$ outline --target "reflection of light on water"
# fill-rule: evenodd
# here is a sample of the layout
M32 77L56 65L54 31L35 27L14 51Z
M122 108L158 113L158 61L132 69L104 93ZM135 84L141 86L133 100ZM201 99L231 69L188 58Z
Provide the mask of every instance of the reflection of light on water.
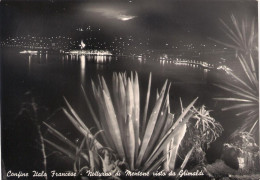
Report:
M108 56L108 59L110 63L112 61L112 57L110 56Z
M94 61L97 63L105 63L108 59L109 63L111 60L111 56L102 56L98 55L94 57Z
M77 56L75 55L71 55L71 60L76 60Z
M203 69L203 78L206 79L207 79L208 73L209 70L207 69Z
M99 70L103 70L103 64L96 63L98 64L96 64L96 69Z
M105 56L96 56L97 58L97 63L103 63L105 60Z
M84 82L85 80L85 72L86 60L84 55L81 55L80 57L80 61L81 75L81 82Z
M64 66L64 60L65 62L64 57L64 56L62 56L62 63ZM66 56L65 55L65 57L66 57Z
M29 54L28 62L28 66L29 70L28 68L29 72L30 74L31 68L31 60L32 56L30 55Z
M87 55L87 60L90 61L91 60L91 56L89 55Z
M165 60L160 60L160 64L163 65L165 64Z
M94 60L97 64L96 65L97 70L103 70L104 66L103 64L107 62L107 60L110 62L112 58L111 56L96 56L95 55Z
M85 70L85 56L81 55L83 56L80 56L80 61L81 69L84 70Z

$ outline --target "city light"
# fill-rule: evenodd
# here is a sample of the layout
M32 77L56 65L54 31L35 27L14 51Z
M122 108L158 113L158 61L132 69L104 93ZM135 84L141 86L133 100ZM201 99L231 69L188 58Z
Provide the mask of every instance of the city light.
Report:
M109 51L101 50L72 50L65 53L68 53L66 54L77 55L93 55L106 56L108 55L109 56L113 54Z
M38 52L38 51L24 50L25 51L20 51L20 54L37 54Z

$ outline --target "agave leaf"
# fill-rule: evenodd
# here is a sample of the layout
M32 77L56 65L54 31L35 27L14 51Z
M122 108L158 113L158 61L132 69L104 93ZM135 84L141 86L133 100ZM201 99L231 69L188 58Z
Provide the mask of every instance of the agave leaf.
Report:
M256 95L252 93L248 90L246 90L243 88L230 83L231 84L227 84L227 86L234 87L236 90L233 91L238 91L238 90L242 92L240 93L244 93L251 96L251 97L255 97L257 96ZM256 98L254 99L258 100Z
M134 82L133 72L131 70L130 74L130 78L132 85Z
M233 93L240 96L253 100L257 100L255 96L251 96L244 93L242 93L236 90L234 90L228 87L218 84L212 84L214 85L225 90Z
M246 114L247 114L253 111L252 109L244 111L241 112L236 114L236 116L240 116Z
M74 170L77 171L76 164L78 160L80 164L80 158L79 158L82 151L82 149L86 140L86 137L84 137L81 143L79 148L76 149L76 153L74 163Z
M164 98L165 91L167 83L167 79L164 85L160 94L160 97L156 102L150 117L146 128L144 136L142 142L139 154L137 159L136 166L138 167L140 166L143 159L144 154L147 149L147 147L152 135L160 110L163 98Z
M240 50L243 51L243 49L241 47L237 46L227 43L220 41L212 38L208 38L211 40L219 44L221 44L227 47L232 48L236 50Z
M127 84L127 80L126 73L125 71L122 75L123 83L124 81L124 83L125 88Z
M99 118L101 122L102 129L105 130L104 133L105 134L104 136L102 132L102 137L104 140L107 146L110 147L115 150L115 146L113 140L109 137L111 137L110 131L107 129L109 129L108 122L106 120L105 110L104 106L104 101L101 96L101 95L100 91L97 96L97 102L99 109Z
M243 37L238 24L236 19L232 13L231 18L231 19L233 23L239 37L241 41L241 44L243 44L245 48L245 43L246 44L243 39Z
M244 102L254 102L251 100L244 99L232 98L213 98L214 100L225 101L231 101Z
M132 84L130 79L128 79L128 81L126 91L126 110L127 116L129 115L132 120L133 116L132 118L133 115L132 114L134 106L134 100L133 89Z
M173 139L171 138L175 138L178 132L177 129L179 129L183 127L187 122L188 120L193 114L191 114L187 116L187 118L178 124L175 129L171 130L168 135L168 132L166 137L161 140L160 144L158 144L156 148L155 148L153 152L148 159L144 164L144 167L145 169L149 167L155 160L158 156L158 155L162 153L162 152L165 148L168 143Z
M251 28L251 32L249 37L248 46L248 47L252 47L254 39L255 34L254 36L255 32L255 20L253 17Z
M185 157L185 158L180 168L181 170L184 169L189 159L192 154L192 153L195 148L194 145L190 151L189 151Z
M152 172L157 171L160 166L166 159L166 155L164 155L158 159L152 166L147 169L143 169L142 171Z
M250 86L238 77L233 73L231 72L230 71L230 75L240 82L240 83L246 87L253 92L255 92Z
M174 143L173 145L174 141L175 138L173 137L167 145L168 149L168 153L169 151L167 158L167 165L168 167L166 168L170 169L170 166L169 165L172 158L173 153L174 149Z
M172 138L170 142L165 146L167 147L163 150L163 154L166 155L166 160L164 162L164 169L166 172L170 171L169 165L171 158L173 150L173 144L174 138Z
M128 157L130 165L131 170L134 170L134 166L135 150L135 138L133 122L130 115L127 116L126 129L126 136L127 146L125 150L126 150L126 154Z
M248 130L249 128L250 130L253 124L257 118L258 115L256 114L253 116L249 116L246 118L244 120L245 124L244 122L243 125L235 131L232 133L231 137L233 137L239 133L239 132L243 132Z
M76 128L79 132L81 132L84 136L88 136L86 135L90 134L90 138L93 138L93 135L89 132L85 131L85 129L83 129L76 119L71 116L67 111L67 110L63 108L64 109L62 109L64 113ZM103 147L97 140L95 140L95 144L97 147L99 149Z
M125 148L127 146L126 141L125 134L125 130L126 122L125 122L127 117L126 108L126 91L122 76L122 75L120 72L118 77L119 89L119 96L118 94L119 102L119 107L118 123L119 125L122 138L122 140Z
M42 123L46 126L47 126L48 129L50 133L57 137L59 139L63 142L67 144L73 148L76 149L77 147L76 145L58 131L57 130L53 128L45 122Z
M90 166L90 169L93 173L95 170L95 163L94 154L93 150L89 150Z
M184 124L181 128L177 130L176 135L174 137L173 146L171 158L169 164L169 168L172 170L176 169L175 168L176 161L179 148L181 142L186 132L186 124Z
M166 158L164 162L163 163L163 170L166 172L170 171L169 170L169 168L168 163L169 165L168 155L169 143L163 151L163 156L166 156Z
M256 126L257 123L259 119L257 119L249 131L250 135L251 134L253 130Z
M134 122L134 126L135 142L135 158L137 158L138 153L139 141L140 125L140 101L139 86L138 75L135 71L135 76L133 88L134 98L134 106L135 110L134 115L135 115Z
M253 84L257 87L257 79L253 72L255 70L251 69L245 59L245 57L241 54L242 55L238 56L238 60L239 59L241 64L243 67L246 74L248 75L249 79L252 83ZM251 56L250 54L249 58L250 60L250 56Z
M242 25L241 28L242 34L242 38L245 44L245 48L247 44L246 43L246 28L245 21L242 20L241 25Z
M170 112L171 111L170 104L169 89L171 88L169 88L167 93L167 97L168 107L168 112ZM171 83L170 82L169 87L171 87Z
M221 19L220 20L220 21L229 32L230 33L226 32L225 33L225 34L229 34L229 35L234 38L231 38L236 40L233 42L239 42L240 40L236 33ZM240 45L241 41L240 43L237 44Z
M146 151L143 158L146 159L147 159L147 158L151 152L153 147L158 140L160 136L161 132L162 134L163 125L165 125L166 120L167 116L168 106L169 105L167 99L166 101L167 97L167 94L166 96L166 100L165 98L163 106L158 117L158 119L155 126L156 127L153 132L153 134L151 138Z
M160 96L157 88L156 90L156 100L158 100Z
M120 107L121 110L119 111L121 112L120 117L121 117L120 121L123 123L125 120L127 116L126 111L126 91L125 86L123 80L123 78L121 74L119 74L119 91ZM124 127L124 123L122 127L122 128Z
M240 104L232 105L221 109L224 110L222 111L237 109L247 107L256 106L256 104L249 103L251 104Z
M119 121L120 121L119 116L120 110L119 97L118 99L119 89L119 85L117 73L113 73L112 83L113 87L113 95L114 103L116 108L115 108L118 120Z
M98 120L97 116L94 111L92 106L87 96L83 86L81 84L81 89L82 89L85 100L92 116L98 128L98 130L102 130L102 129L106 128L106 127L103 123L103 128L102 127L99 121ZM98 98L99 100L98 93L94 84L92 80L92 87L95 98L97 103L100 104ZM102 133L101 135L106 145L107 146L113 143L109 143L109 141L104 134L105 134L107 133Z
M182 120L191 109L195 103L197 101L198 97L196 98L189 104L187 108L184 109L184 110L177 120L173 125L171 128L171 129L175 129L179 122L180 123Z
M81 84L81 87L84 97L85 100L89 109L94 121L95 121L96 124L99 130L101 130L102 129L99 121L98 120L98 119L90 102L89 98L88 98L84 88Z
M65 101L65 102L73 116L75 117L75 119L78 123L86 132L90 133L89 129L87 127L83 122L75 111L66 99L67 98L63 97Z
M168 112L167 115L166 122L164 126L163 125L163 129L160 135L159 140L161 140L171 127L173 124L174 114L172 114Z
M101 135L104 130L98 130L100 131L96 132L91 140L92 140L90 144L90 148L93 148L91 147L95 148L94 143L96 141L93 141L97 139L97 134L98 136L101 132Z
M147 118L148 107L149 103L150 96L151 84L152 74L150 73L149 75L148 88L147 87L146 101L144 109L143 119L142 128L142 135L141 137L143 138L145 130Z
M107 122L110 132L111 135L117 151L121 159L122 157L122 160L125 156L124 150L123 147L121 135L117 120L114 109L113 105L111 100L104 90L103 89L104 104L104 108Z
M73 160L75 159L75 155L69 151L62 147L58 145L57 145L54 143L44 138L43 141L44 139L44 143L45 142L52 146L61 152L66 155Z
M238 39L237 41L237 37L223 29L222 30L234 43L238 46L240 46L240 43Z
M241 59L239 55L238 58L242 67L250 82L253 84L253 80L254 81L250 75L251 74L249 74L251 70L249 69L247 68L249 68L246 63L242 60L242 57Z
M135 117L134 106L134 97L132 83L132 79L131 81L129 77L126 89L126 108L127 112L126 127L125 132L126 130L126 141L125 146L126 154L128 157L130 164L129 164L131 169L133 170L134 168L135 147L135 139L134 122ZM131 78L133 78L132 76Z
M67 144L74 149L77 149L77 146L67 138L58 131L49 125L45 122L42 123L46 126L47 126L49 132L55 136L63 142ZM81 152L80 154L81 154L84 159L88 162L89 161L87 156L86 154Z
M160 141L157 145L154 150L151 154L147 161L146 160L145 166L149 166L154 160L162 151L163 149L169 142L174 136L176 133L176 129L177 129L186 123L193 114L194 113L189 113L187 116L187 114L193 106L195 102L196 102L198 98L197 98L193 100L183 112L179 117L177 120L168 131Z
M241 59L238 55L238 58L240 58L239 60L243 62L244 65L248 75L249 75L250 79L251 82L252 80L252 84L255 85L256 88L258 88L258 81L256 75L254 75L255 71L254 73L252 68L251 70L247 62L246 61L244 56L243 55L239 55L241 56ZM249 58L250 60L250 57Z
M103 89L107 96L111 99L112 99L110 95L110 93L105 80L104 79L103 75L101 78L102 82Z
M253 74L255 79L257 79L256 71L253 59L251 53L249 56L251 65L252 71ZM258 86L257 85L257 87L258 87Z
M98 79L99 87L102 89L104 89L101 78L100 79L100 75L98 75Z
M97 89L94 82L92 81L94 80L91 80L92 90L95 98L97 98Z

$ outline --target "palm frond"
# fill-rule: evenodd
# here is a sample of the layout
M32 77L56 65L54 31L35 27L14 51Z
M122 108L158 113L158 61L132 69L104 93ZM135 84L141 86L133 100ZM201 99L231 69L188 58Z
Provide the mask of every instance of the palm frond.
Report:
M258 52L257 43L257 32L255 28L255 18L250 22L243 20L240 23L235 16L231 14L231 19L232 25L227 25L222 19L221 22L225 29L224 33L228 36L232 43L225 43L217 41L226 46L232 48L238 52L237 59L241 66L243 74L240 78L235 73L231 72L230 75L235 81L230 82L226 85L217 84L218 87L233 94L234 97L227 97L213 98L219 101L235 102L236 104L229 105L221 110L235 110L240 111L235 115L240 116L246 116L245 120L240 129L236 130L234 133L238 133L241 131L250 131L255 125L259 117L254 114L259 114L259 78L256 73L257 59L253 59L253 52L256 51ZM258 129L259 136L260 138L260 130Z

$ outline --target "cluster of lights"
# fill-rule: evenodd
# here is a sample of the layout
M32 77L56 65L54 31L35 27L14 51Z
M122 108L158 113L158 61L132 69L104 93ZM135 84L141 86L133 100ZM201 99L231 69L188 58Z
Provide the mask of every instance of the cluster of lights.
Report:
M113 54L109 51L103 50L72 50L68 52L66 52L67 54L76 55L93 55L104 56L111 55Z
M220 65L222 66L217 67L217 70L223 70L228 74L230 74L232 71L232 69L231 69L225 65Z
M86 28L82 27L75 28L77 29L75 30L81 32L88 31L101 31L101 28L97 28L96 30L92 28L90 27L92 26L87 26Z
M212 68L215 66L212 64L210 64L206 62L194 60L186 59L179 58L171 59L167 57L169 56L165 55L161 55L163 56L160 56L159 60L161 64L170 63L172 63L178 65L196 65L201 66L205 68Z
M6 47L15 47L22 48L41 49L51 49L49 48L58 49L64 49L68 48L69 42L71 39L71 38L63 36L43 37L39 37L33 36L27 35L29 36L14 37L10 37L5 40L1 42L1 46Z
M25 51L20 51L20 54L29 54L33 55L38 54L38 51L24 50Z

